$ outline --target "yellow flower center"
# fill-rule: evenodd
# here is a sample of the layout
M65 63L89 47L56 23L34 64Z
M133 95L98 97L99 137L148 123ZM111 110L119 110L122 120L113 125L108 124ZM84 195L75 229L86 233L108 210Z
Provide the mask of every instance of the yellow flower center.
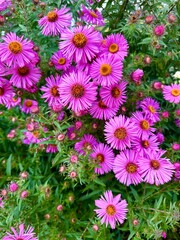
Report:
M72 85L71 93L73 97L78 98L82 97L84 94L84 87L82 85L76 84L73 86Z
M86 45L87 41L87 40L86 36L82 33L76 33L73 38L72 41L74 45L78 48L82 48Z
M114 133L114 135L117 139L122 140L126 138L127 134L127 132L125 128L121 127L117 129L116 129Z
M121 92L118 87L113 87L111 91L111 95L115 98L118 98L121 94Z
M48 11L47 17L49 22L55 22L58 18L58 16L56 12L54 11L50 11L49 13Z
M104 155L99 153L99 154L96 155L96 158L98 162L103 163L104 161Z
M110 74L111 74L112 70L111 66L108 64L102 64L100 68L100 73L102 76L106 76Z
M38 138L40 134L39 133L38 131L33 131L32 133L35 138Z
M26 108L27 107L31 107L33 104L34 103L30 100L27 100L25 103Z
M180 94L180 90L178 89L173 89L172 88L171 93L174 97L178 97Z
M4 92L4 89L0 87L0 96L3 96Z
M149 147L149 143L148 140L143 140L141 143L141 144L144 148L148 148Z
M126 167L127 172L129 173L133 173L137 171L137 165L133 163L128 163Z
M146 120L142 120L140 123L141 128L144 130L148 130L149 128L149 122Z
M157 169L159 169L160 165L160 163L156 160L151 160L150 164L152 168Z
M116 43L112 43L109 47L109 52L114 53L118 52L119 48L119 47Z
M110 204L106 207L106 213L111 216L112 216L116 213L116 209L114 205Z
M15 54L17 54L21 52L22 51L22 47L21 43L17 42L19 41L16 41L9 43L8 47L11 52Z
M156 111L154 107L150 105L151 106L148 106L149 111L154 114Z
M92 17L97 18L98 18L98 15L92 11L89 12Z
M29 68L25 66L23 67L18 68L18 71L19 75L23 76L27 76L29 73Z
M51 88L50 92L54 97L58 97L59 95L58 88L59 87L55 86Z
M66 63L66 59L64 58L59 58L58 62L60 65L64 65Z
M107 107L101 99L98 104L98 106L102 109L106 109Z

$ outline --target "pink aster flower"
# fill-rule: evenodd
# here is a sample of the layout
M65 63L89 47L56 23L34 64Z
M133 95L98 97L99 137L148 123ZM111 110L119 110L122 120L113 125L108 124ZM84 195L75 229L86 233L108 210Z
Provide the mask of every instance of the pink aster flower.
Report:
M137 136L140 138L145 139L149 137L150 134L151 136L156 129L151 127L152 125L151 119L147 116L141 112L140 111L136 111L136 112L132 114L131 120L134 124L134 126L136 130Z
M51 60L57 70L66 70L71 66L71 62L68 58L64 57L64 56L60 50L57 52L55 52L51 58Z
M126 90L127 82L124 80L117 84L114 84L108 87L102 87L100 90L100 95L102 99L103 102L110 107L119 106L126 102L127 97L126 96Z
M31 64L27 64L22 67L20 67L16 66L13 70L11 70L12 77L11 75L10 81L12 84L14 86L18 88L23 88L25 89L29 87L34 85L35 84L39 81L41 77L41 73L40 68L38 68Z
M114 161L113 172L114 170L115 176L121 183L127 185L128 187L131 183L132 184L136 185L143 181L140 174L140 169L138 161L139 159L139 155L137 151L131 150L124 150L126 151L122 151L119 155L117 155Z
M158 102L152 98L148 97L144 99L143 99L140 104L140 106L145 114L149 115L148 116L154 123L160 120L159 113L160 107Z
M123 150L127 148L127 147L131 148L131 142L134 137L136 134L134 127L134 123L131 122L129 118L124 117L126 116L120 115L117 117L111 118L108 123L107 121L105 127L104 131L105 133L105 138L108 144L110 144L112 148L114 148L118 150Z
M124 36L123 35L118 33L119 34L112 34L108 36L107 37L103 42L104 42L102 47L101 49L103 54L105 54L111 56L111 55L119 57L122 61L128 54L128 47L129 49L128 43Z
M31 111L34 106L38 106L38 102L34 100L29 99L25 99L23 105L21 107L21 111L26 113L27 114L31 113Z
M74 28L73 30L67 29L63 32L62 31L61 37L60 48L65 57L75 61L77 63L81 61L82 62L86 63L96 57L99 52L99 48L102 37L101 33L97 32L93 27L79 26L81 27Z
M102 100L97 100L99 101L95 101L92 106L89 110L90 114L93 118L104 120L102 119L107 120L111 118L116 115L117 111L118 111L119 107L118 105L111 107L110 107L103 102Z
M136 70L131 73L131 79L135 82L140 82L142 77L143 77L144 73L143 70L139 69Z
M170 102L170 103L174 103L176 104L180 103L180 84L172 84L169 86L164 86L163 89L163 93L164 99Z
M8 109L15 107L20 105L21 101L21 98L20 97L16 97L14 93L11 98L7 101L5 105L7 108Z
M115 229L116 225L116 223L119 224L123 224L125 219L126 219L126 215L128 211L127 206L128 205L126 201L127 200L121 200L121 194L118 194L118 195L114 197L111 190L104 192L104 196L100 196L102 197L98 200L95 200L95 205L100 209L96 209L94 210L99 218L101 218L101 224L105 223L107 228L109 223L112 229Z
M169 160L161 156L167 151L159 150L160 151L156 152L153 151L149 154L139 160L141 170L140 172L143 179L144 177L144 181L149 183L158 185L163 184L171 180L172 177L174 172L174 166Z
M0 0L0 11L4 11L5 10L9 7L13 5L12 4L11 0Z
M55 77L51 75L50 77L46 78L45 79L47 83L46 86L42 86L40 90L44 92L45 92L41 97L41 98L45 98L46 99L45 102L48 102L49 106L61 104L60 95L60 93L58 87L61 82L61 80L60 76L57 76Z
M1 76L5 76L9 75L9 68L5 65L7 64L5 64L0 61L0 78Z
M71 13L69 13L69 8L64 7L58 10L59 9L56 9L51 11L45 16L41 18L38 22L39 25L42 29L42 34L44 34L46 36L51 35L56 36L54 35L59 35L66 27L70 27L71 23L72 17Z
M58 152L58 149L56 144L48 144L47 148L46 149L46 153L54 153Z
M11 85L6 79L0 77L0 104L5 104L9 102L12 98L14 93Z
M137 151L138 152L140 156L145 156L143 155L148 154L153 151L159 151L158 145L161 144L158 141L157 137L155 135L151 135L153 136L150 136L146 138L142 139L143 138L136 137L134 138L132 143L133 149Z
M84 135L79 142L75 143L74 149L80 154L84 155L87 153L85 152L92 151L97 144L97 140L96 139L93 135L89 134L84 134Z
M28 227L25 231L24 226L24 224L20 224L19 227L19 231L20 232L16 231L12 226L11 229L13 233L13 234L7 232L6 234L8 234L1 239L3 240L38 240L37 236L36 238L34 231L33 233L34 228L32 227Z
M69 108L76 112L88 109L93 103L96 99L97 90L97 86L96 86L91 82L89 81L91 80L90 76L86 75L86 73L79 71L76 72L74 71L62 77L62 81L59 86L60 96L61 102L62 100L63 105L68 105L68 109Z
M29 143L27 144L36 143L41 143L39 142L43 141L43 139L39 139L40 135L40 132L37 130L35 130L31 132L29 131L24 132L25 137L24 141L25 139L25 142L23 141L25 144Z
M162 36L164 34L165 30L165 26L163 25L159 25L155 27L154 30L153 30L155 35L158 36Z
M105 25L103 17L100 12L96 9L95 10L91 9L87 9L83 4L81 12L80 17L84 22L92 24L99 26L103 26Z
M121 61L118 57L112 56L106 56L104 55L99 58L98 58L92 63L90 73L91 76L94 80L96 82L102 86L110 86L114 84L117 84L122 78L122 71L123 65Z
M100 174L102 174L110 172L112 170L114 159L114 154L112 150L109 146L102 143L100 143L94 147L93 152L90 156L91 156L94 161L99 164L99 167L95 168L95 173Z
M33 44L30 40L26 39L23 40L23 35L22 37L18 37L15 33L9 32L11 33L5 34L7 35L1 38L6 42L0 43L0 61L4 62L9 66L18 66L22 67L26 64L34 61L36 55L32 48L33 48L34 45Z

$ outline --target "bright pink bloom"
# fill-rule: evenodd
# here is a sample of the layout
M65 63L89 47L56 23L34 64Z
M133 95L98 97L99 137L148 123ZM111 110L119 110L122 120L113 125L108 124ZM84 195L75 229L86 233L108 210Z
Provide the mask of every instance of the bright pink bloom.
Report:
M56 52L55 52L51 58L51 60L57 70L64 70L64 71L68 69L71 65L71 61L63 55L61 51L60 50Z
M154 123L160 120L159 116L159 112L158 112L160 109L159 103L155 100L152 98L148 97L144 99L143 99L140 104L140 106L145 114L147 114L147 115Z
M0 43L0 61L4 62L5 63L9 66L16 66L23 67L24 65L35 61L36 54L33 50L33 44L30 40L26 39L23 40L23 35L22 37L18 37L15 33L9 32L11 33L7 33L6 36L5 36L1 38L6 42Z
M5 79L0 77L0 104L4 104L4 105L8 103L10 101L11 101L14 94L13 89L10 83Z
M80 15L80 17L84 22L99 26L103 26L105 25L103 17L100 12L96 9L95 10L91 9L87 9L84 5L82 5L82 9Z
M46 149L46 153L54 153L58 152L58 149L56 144L48 144L47 148Z
M21 107L21 111L26 113L27 114L31 113L31 111L32 107L37 106L38 106L38 102L34 100L29 99L25 99L23 105Z
M12 6L12 1L10 0L0 0L0 11L4 11L5 10L9 7Z
M16 192L17 191L19 187L17 183L16 182L12 182L11 184L10 182L9 189L11 192Z
M101 224L105 223L107 228L109 223L112 229L115 229L116 225L116 223L119 224L123 224L125 219L126 219L126 215L128 211L127 206L128 205L126 201L127 200L121 200L121 194L118 194L118 195L114 197L111 190L104 192L104 196L100 196L102 197L98 200L95 200L95 205L100 209L96 209L94 210L99 218L101 218Z
M85 155L86 153L87 152L92 151L97 144L97 140L96 139L93 135L89 134L84 134L80 141L76 143L75 144L74 149L80 154Z
M152 87L157 90L162 90L163 88L163 84L160 82L153 82Z
M126 116L120 115L117 117L111 118L108 123L107 121L105 127L104 131L105 133L105 138L108 144L110 144L112 148L114 148L118 150L123 150L127 148L127 147L131 148L131 143L133 138L136 134L136 132L134 128L134 123L131 122L129 118L124 117Z
M41 18L38 22L39 25L42 29L42 34L44 34L46 36L51 35L56 36L54 35L59 35L66 27L70 27L71 23L72 17L71 13L69 13L69 8L64 7L58 10L59 9L56 9L51 11L45 16Z
M180 144L176 143L174 143L172 144L172 148L175 152L176 151L180 150Z
M67 29L61 33L61 40L59 48L60 48L65 57L69 58L70 60L74 60L76 63L81 62L87 63L87 62L92 60L95 56L96 57L99 52L100 43L102 38L101 34L98 32L92 27L87 28L86 26L82 26L75 28L72 30Z
M102 55L104 56L101 56L94 61L91 66L90 73L91 76L97 84L99 84L102 86L110 86L114 84L117 84L122 78L122 73L123 65L121 61L118 57L111 55L113 56L108 56Z
M158 185L163 184L171 180L174 170L175 169L173 165L169 160L161 156L167 151L159 150L158 152L152 151L147 155L139 160L140 166L141 172L140 170L141 175L144 179L144 181L149 183Z
M39 240L37 239L39 238L35 237L35 233L33 233L34 228L32 227L28 227L26 231L24 228L24 224L20 224L19 227L19 234L12 226L11 229L13 233L14 234L7 233L9 232L5 233L8 235L6 236L4 236L2 240Z
M155 35L158 36L162 36L164 34L165 30L165 26L163 25L159 25L155 27L154 30L153 30Z
M163 93L164 99L170 102L170 103L174 103L176 104L180 103L180 84L172 84L169 86L164 86L163 89Z
M144 74L143 70L139 69L136 70L131 73L131 79L135 82L140 82Z
M131 150L127 150L120 152L120 154L115 157L113 169L115 176L121 183L127 185L128 187L131 183L132 184L136 185L143 181L139 172L140 172L139 163L138 164L139 156L139 155L137 151Z
M76 112L88 109L93 103L96 99L96 97L97 91L96 93L97 87L91 82L90 81L90 76L86 75L84 72L78 71L76 72L72 72L68 74L70 75L65 75L62 77L62 81L59 86L60 98L64 106L68 105L68 109L69 108Z
M114 154L112 150L109 146L102 143L99 143L99 144L95 146L91 155L90 155L95 162L100 165L98 167L94 169L96 174L102 174L110 172L112 169L114 161Z
M21 98L19 97L15 97L15 93L14 93L11 99L8 100L5 105L7 108L8 109L15 107L20 105L21 101Z

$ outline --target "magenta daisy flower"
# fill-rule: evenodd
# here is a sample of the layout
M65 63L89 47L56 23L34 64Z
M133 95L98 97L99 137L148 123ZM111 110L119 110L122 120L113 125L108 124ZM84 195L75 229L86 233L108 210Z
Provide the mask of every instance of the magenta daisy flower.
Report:
M6 102L5 106L9 109L20 105L21 101L21 98L20 97L16 97L14 93L13 96Z
M127 82L125 81L121 81L120 83L111 85L112 86L106 87L102 87L100 90L100 95L104 103L108 105L110 107L119 106L126 102L127 97L126 96L126 88Z
M12 226L11 229L13 233L14 234L9 233L5 233L8 234L1 239L3 240L38 240L37 236L36 238L34 231L33 233L34 228L32 227L28 227L25 231L24 226L24 224L20 224L19 227L19 231L20 232L16 231Z
M158 102L153 99L149 97L144 99L143 99L140 104L140 106L145 114L147 114L150 119L154 122L156 122L160 120L158 111L160 110L160 107Z
M68 105L68 109L69 108L76 112L88 109L93 103L96 99L96 97L97 91L96 93L97 87L91 81L90 83L91 78L83 72L79 71L75 71L68 74L70 75L65 75L62 77L62 81L59 86L60 96L61 100L64 105Z
M164 86L163 89L163 93L164 99L170 102L170 103L174 103L176 104L180 103L180 84L171 84L171 86Z
M104 192L104 196L100 196L102 197L98 200L95 200L95 205L100 209L96 209L94 210L99 218L101 218L101 224L105 223L107 228L109 223L112 229L115 229L116 225L116 223L119 224L123 224L124 220L126 219L126 215L128 211L127 207L128 205L126 201L127 200L121 200L121 194L118 194L118 195L114 197L111 190Z
M144 179L144 181L149 183L158 185L163 184L171 180L172 177L174 172L174 166L169 160L161 156L167 151L160 150L157 152L152 152L148 155L145 156L147 157L140 158L139 162L141 171L140 170L141 175Z
M86 28L88 27L79 26L81 27L74 28L73 31L68 29L66 29L63 33L62 31L61 37L60 48L65 57L75 61L77 63L81 61L86 63L96 57L99 52L99 48L102 37L101 33L97 32L93 27Z
M13 5L12 4L11 0L0 0L0 11L4 11L5 10L9 7Z
M64 7L58 10L59 9L56 9L51 11L45 16L41 18L38 22L39 25L42 29L42 34L44 34L46 36L51 35L56 36L54 35L59 35L66 27L70 27L72 18L71 12L70 14L69 10L71 9Z
M124 117L126 116L120 115L117 117L111 118L108 123L107 121L105 127L104 131L105 133L105 138L108 144L110 144L112 148L114 148L118 150L123 150L127 148L127 147L131 148L131 142L134 137L136 134L135 130L134 129L134 123L131 122L129 118Z
M96 9L95 10L91 9L89 9L91 10L87 9L83 4L81 12L80 17L84 22L92 24L99 26L103 26L105 25L103 17L100 12Z
M1 76L5 76L9 75L9 69L6 65L1 62L0 63L0 78Z
M95 173L100 174L102 174L110 172L112 170L114 159L114 154L112 150L109 146L102 143L100 143L94 147L93 152L90 156L91 156L94 161L99 164L99 167L95 168Z
M55 52L51 58L51 60L57 70L66 70L71 66L71 62L68 58L64 57L64 56L60 50L57 52Z
M39 139L40 135L40 132L37 130L35 130L31 132L29 131L24 132L25 138L29 143L40 143L42 140Z
M25 99L23 105L21 107L21 111L26 113L27 114L31 113L31 109L32 110L34 106L38 106L38 102L34 100L29 99Z
M107 120L111 118L116 115L117 112L119 108L118 105L111 107L110 107L103 102L102 100L98 100L98 101L93 102L93 104L89 110L90 114L93 118L104 120L102 119Z
M118 155L116 157L114 163L113 170L115 174L115 176L121 183L126 185L128 186L131 184L137 185L144 180L141 178L139 165L138 161L139 159L139 155L136 151L132 150L125 150L123 153L123 151Z
M46 99L45 102L48 102L49 106L61 104L60 95L60 93L58 87L61 82L61 80L60 76L57 76L55 77L51 75L50 77L46 78L45 79L47 83L46 86L42 86L40 90L44 92L45 92L41 97L41 98L45 98Z
M143 155L148 154L153 151L159 151L158 145L161 144L158 141L157 136L153 135L152 135L148 137L143 139L138 137L136 137L134 138L132 143L133 149L137 151L138 152L140 156L145 156Z
M22 67L26 64L32 62L36 56L35 52L32 49L34 45L33 44L30 40L26 39L23 40L23 35L22 37L18 37L16 34L11 32L12 33L5 34L7 35L1 38L6 42L0 43L0 61L4 62L9 66L17 66Z
M11 71L12 75L10 79L10 81L12 84L14 86L18 88L23 88L25 89L32 86L37 83L40 79L41 77L41 73L40 68L38 68L34 66L31 64L27 64L22 67L17 67L12 70Z
M87 151L92 151L97 144L97 140L96 139L93 135L89 134L84 134L84 135L79 142L75 143L74 148L79 154L85 155Z
M110 86L114 84L117 84L122 77L122 71L123 65L120 59L116 57L112 56L100 56L102 57L98 58L92 63L90 73L91 76L94 80L96 82L102 86Z
M5 104L9 102L12 98L14 94L11 84L5 79L0 77L0 104Z
M143 113L139 111L136 111L136 112L132 114L131 120L134 124L134 126L136 130L137 135L139 138L146 139L149 137L150 134L151 136L156 129L151 127L152 125L151 119Z
M128 54L128 47L129 49L128 43L124 36L120 34L112 34L108 36L107 37L104 41L104 43L101 50L102 50L102 53L107 55L111 56L111 55L119 57L122 61Z

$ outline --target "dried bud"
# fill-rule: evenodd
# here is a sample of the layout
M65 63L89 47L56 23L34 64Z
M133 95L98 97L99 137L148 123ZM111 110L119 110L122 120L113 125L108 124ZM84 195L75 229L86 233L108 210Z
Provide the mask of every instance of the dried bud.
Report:
M170 23L174 23L176 20L176 16L172 14L169 14L168 17L168 22Z
M44 2L42 2L38 5L43 9L46 7L46 3Z
M44 217L47 221L48 220L50 219L50 214L45 214Z

